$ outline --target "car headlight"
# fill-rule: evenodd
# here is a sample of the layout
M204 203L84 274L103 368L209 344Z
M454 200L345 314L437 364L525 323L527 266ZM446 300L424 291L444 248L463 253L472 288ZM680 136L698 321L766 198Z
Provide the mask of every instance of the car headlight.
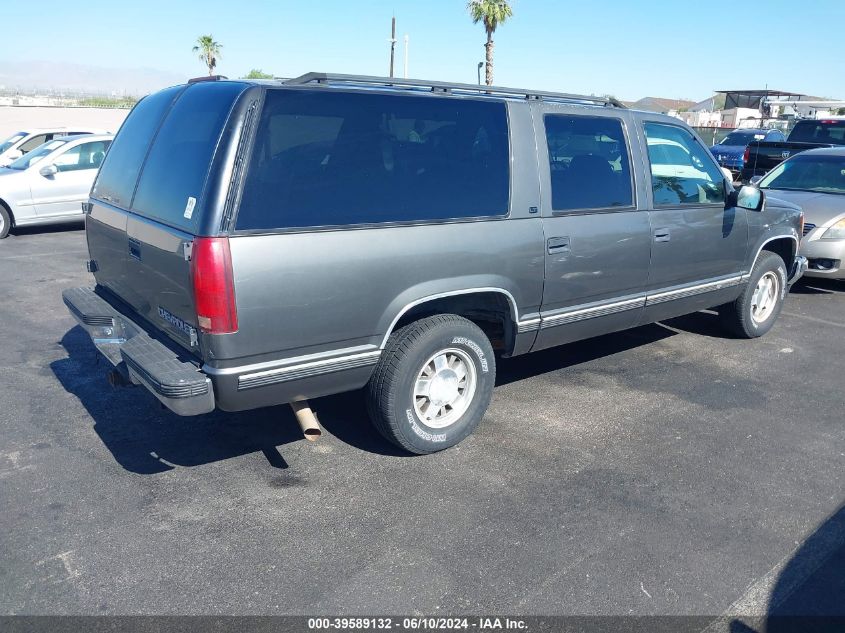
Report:
M837 222L826 230L821 237L824 239L845 239L845 218Z

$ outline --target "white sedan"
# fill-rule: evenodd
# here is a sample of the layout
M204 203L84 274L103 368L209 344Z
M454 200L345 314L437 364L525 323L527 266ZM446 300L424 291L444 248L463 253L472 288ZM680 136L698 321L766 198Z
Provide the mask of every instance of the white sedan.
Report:
M11 228L41 224L48 224L79 220L83 217L82 203L86 201L105 154L114 137L105 135L79 135L58 137L41 145L0 170L0 239L7 236Z

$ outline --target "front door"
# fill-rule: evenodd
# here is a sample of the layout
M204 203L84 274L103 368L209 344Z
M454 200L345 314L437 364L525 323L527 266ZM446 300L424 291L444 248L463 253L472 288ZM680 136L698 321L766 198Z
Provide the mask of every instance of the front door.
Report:
M40 217L59 217L77 215L82 215L81 203L87 200L91 187L110 141L106 140L97 140L73 145L69 143L66 150L51 156L31 167L30 186L36 213ZM57 168L56 174L43 175L40 170L51 164Z
M653 244L650 271L647 287L648 301L642 322L650 322L714 306L733 293L739 284L746 255L748 232L746 210L737 207L726 208L726 186L724 176L708 149L703 146L689 130L678 125L645 121L643 127L648 152L653 205L649 211Z
M644 304L644 287L647 279L651 244L648 212L637 208L627 130L628 120L623 113L614 110L589 115L577 114L574 108L544 104L535 110L540 166L543 222L545 237L545 281L540 327L534 350L630 327L636 323Z

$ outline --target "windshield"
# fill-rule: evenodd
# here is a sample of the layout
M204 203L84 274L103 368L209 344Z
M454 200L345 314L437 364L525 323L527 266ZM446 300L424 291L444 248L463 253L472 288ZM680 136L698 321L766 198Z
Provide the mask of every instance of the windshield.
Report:
M845 194L845 155L800 154L793 159L783 162L769 173L760 183L760 187L785 190L799 190L826 193Z
M66 143L68 141L54 140L45 143L11 163L8 167L11 169L23 170L31 166Z
M13 145L26 136L26 134L22 132L14 134L3 141L0 145L0 154L1 154L13 146Z
M764 133L757 131L736 131L731 133L719 144L727 146L745 146L756 140L762 140L766 137Z
M788 140L792 142L824 143L837 144L841 144L845 143L845 120L804 120L798 122L790 134Z

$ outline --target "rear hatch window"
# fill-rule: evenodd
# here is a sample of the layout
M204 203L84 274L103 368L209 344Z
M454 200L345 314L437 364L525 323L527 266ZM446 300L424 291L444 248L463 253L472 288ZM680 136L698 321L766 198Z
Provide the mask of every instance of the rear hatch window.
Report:
M805 120L797 123L790 135L788 141L793 142L821 143L838 144L845 144L845 120Z
M226 120L238 95L246 88L246 84L207 82L164 90L143 100L134 110L118 134L106 158L93 191L95 197L189 233L196 233L201 217L202 197L209 168Z

